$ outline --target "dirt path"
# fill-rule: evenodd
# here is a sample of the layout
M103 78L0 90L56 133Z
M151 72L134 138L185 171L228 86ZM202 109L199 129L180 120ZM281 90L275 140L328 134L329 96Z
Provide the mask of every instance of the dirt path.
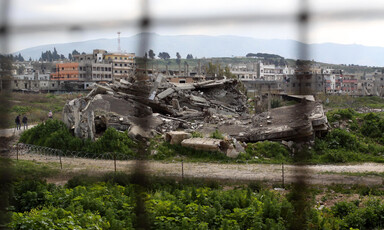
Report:
M16 128L0 129L0 137L9 137L16 136L20 135L23 131L25 131L23 127L23 123L22 126L20 130L16 130ZM28 124L28 129L29 129L37 125L38 124L30 124L29 126Z
M320 165L302 166L284 165L284 179L286 183L290 183L294 181L296 177L306 177L311 184L330 184L334 183L347 184L356 184L379 185L383 183L383 178L378 176L354 176L344 175L340 173L353 173L384 172L384 164L369 163L353 165ZM282 179L282 166L275 164L229 164L207 163L189 163L183 162L184 173L184 177L205 178L224 180L254 181L259 180L266 181L272 183L281 183ZM64 157L61 159L63 168L61 177L57 178L56 183L65 183L70 175L79 173L96 174L114 171L114 160L99 160L79 158L70 158ZM144 161L141 169L152 175L170 176L181 177L182 173L181 162L170 162L170 163L155 161ZM26 153L19 153L19 159L30 160L34 161L52 163L54 167L60 168L59 158L57 157ZM129 161L116 161L116 167L117 171L129 173L133 172L137 162L134 159ZM14 158L17 156L13 153L11 157Z

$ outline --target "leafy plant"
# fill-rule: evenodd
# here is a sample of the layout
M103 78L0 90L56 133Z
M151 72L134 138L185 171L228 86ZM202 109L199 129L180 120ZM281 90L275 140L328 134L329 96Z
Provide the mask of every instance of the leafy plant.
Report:
M210 138L219 139L224 139L224 136L220 133L218 129L216 129L210 136Z

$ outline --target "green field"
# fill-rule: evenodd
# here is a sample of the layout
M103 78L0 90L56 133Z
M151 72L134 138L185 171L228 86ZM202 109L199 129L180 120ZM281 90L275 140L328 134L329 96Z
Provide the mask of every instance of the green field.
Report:
M20 113L21 117L25 114L27 116L29 124L34 124L42 122L48 118L48 112L51 110L53 113L54 118L62 120L62 110L67 100L73 99L79 96L78 94L70 94L72 93L58 95L54 94L43 94L21 93L17 93L15 92L8 95L4 95L2 99L4 100L8 100L8 103L4 103L0 105L0 111L8 116L7 122L0 123L6 127L0 127L1 128L11 128L15 127L14 119Z

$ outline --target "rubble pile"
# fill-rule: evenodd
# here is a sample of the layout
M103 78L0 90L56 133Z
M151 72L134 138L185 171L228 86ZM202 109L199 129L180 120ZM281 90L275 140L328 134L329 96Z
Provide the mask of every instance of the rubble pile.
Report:
M113 127L118 130L127 131L131 138L150 138L159 134L165 135L165 139L170 142L199 149L214 150L219 150L231 156L237 156L238 152L244 151L242 142L252 142L270 140L298 141L311 139L315 135L328 131L328 122L323 110L322 104L313 100L309 97L301 97L302 102L298 104L276 108L265 112L254 115L249 115L245 96L236 89L237 83L236 79L212 80L189 84L173 84L168 82L161 75L151 81L131 81L121 80L112 84L96 85L87 96L69 101L65 106L63 112L64 121L73 131L77 137L95 139L109 127ZM226 142L204 138L200 139L191 138L190 132L197 131L207 136L216 130L226 135Z
M228 80L206 81L190 84L172 84L166 81L163 77L159 77L154 81L141 81L131 82L124 80L112 84L100 85L96 85L86 97L75 99L66 104L63 111L64 122L72 129L76 137L94 139L99 134L103 133L108 127L113 127L122 131L128 130L130 135L133 137L141 136L147 138L160 134L180 129L192 131L203 126L205 122L214 122L224 119L225 116L238 116L242 114L246 114L247 109L246 104L246 97L236 89L237 81L233 79Z
M328 122L321 103L312 101L304 101L298 104L276 108L250 117L228 119L219 123L218 128L219 131L227 134L239 141L248 142L254 142L268 140L289 140L300 141L313 138L316 134L320 135L328 130Z

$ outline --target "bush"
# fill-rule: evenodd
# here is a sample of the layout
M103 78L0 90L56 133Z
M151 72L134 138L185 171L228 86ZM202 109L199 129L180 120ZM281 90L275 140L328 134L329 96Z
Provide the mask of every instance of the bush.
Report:
M343 120L352 119L356 114L355 110L349 108L347 109L340 109L328 112L327 115L328 121L331 122L337 121L339 120Z
M19 141L23 143L44 146L57 149L60 149L64 151L73 151L86 152L98 154L110 152L121 153L131 156L135 156L136 154L137 145L133 140L129 138L127 133L120 132L113 128L108 128L102 137L100 137L97 141L93 142L89 140L83 140L72 135L64 123L60 121L51 119L43 123L38 125L22 133Z
M19 114L23 114L27 113L31 111L31 107L27 106L13 106L11 110L11 112L15 112Z
M219 139L224 139L224 137L218 130L217 128L210 136L210 138Z
M282 104L280 99L272 99L271 102L271 108L277 108L281 106L281 104Z
M195 138L203 138L203 134L199 132L195 131L193 132L192 133L192 137Z
M281 144L276 142L264 141L265 142L249 143L247 144L246 153L247 153L251 156L256 156L268 158L275 158L281 160L285 159L285 158L290 156L290 152Z
M350 202L346 202L342 201L335 204L331 209L335 216L338 217L342 218L353 212L358 208L354 203Z
M373 113L369 113L363 117L364 121L362 125L360 130L363 135L367 137L376 138L380 138L383 136L384 124L384 119L379 119L381 118L377 115Z
M326 139L328 143L328 147L332 149L336 149L343 148L350 150L355 150L357 149L359 145L356 136L342 129L335 129L333 130L327 134Z

